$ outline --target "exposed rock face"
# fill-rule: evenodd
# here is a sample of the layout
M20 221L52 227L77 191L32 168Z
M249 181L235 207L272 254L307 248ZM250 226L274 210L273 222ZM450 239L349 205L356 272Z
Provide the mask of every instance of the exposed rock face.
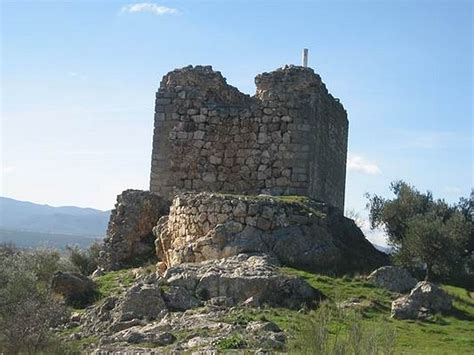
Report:
M399 319L411 319L424 318L435 313L449 311L452 307L452 300L450 296L446 294L443 290L433 283L425 281L420 281L415 287L410 293L411 294L399 298L392 302L391 317Z
M72 305L83 305L92 300L95 294L95 285L93 281L86 277L78 273L65 273L58 271L53 276L51 286L52 291L63 296L66 303Z
M114 270L129 266L135 265L136 263L153 257L154 251L154 239L152 230L161 216L167 215L169 209L169 205L168 201L149 191L133 190L127 190L117 196L117 202L114 209L111 214L106 238L104 240L104 246L99 258L100 267L106 270Z
M242 194L303 195L324 201L343 210L344 200L348 130L347 114L339 100L330 95L320 77L310 68L289 66L256 76L257 91L254 97L243 94L228 84L220 72L213 71L210 66L191 66L170 72L164 76L156 96L154 133L150 190L171 198L178 191L186 190L201 191L215 191Z
M405 269L399 267L391 266L384 266L374 271L368 276L368 280L377 286L388 290L394 292L403 293L408 291L415 287L417 280L411 276L411 274Z
M119 322L129 321L135 319L147 319L152 320L157 318L166 307L165 303L162 298L160 289L156 285L138 284L128 290L115 309L117 315L116 318Z
M361 271L369 270L388 263L387 256L374 248L366 239L354 222L342 216L339 210L322 203L300 197L275 198L268 196L249 197L206 193L182 193L175 198L170 209L170 215L161 219L154 231L156 236L157 256L163 262L159 265L161 270L185 262L198 262L206 260L223 258L242 253L265 253L274 257L283 265L315 271L330 270L334 272Z
M188 353L198 348L200 354L216 354L220 342L224 341L232 336L238 335L244 340L243 347L250 349L267 349L265 353L283 350L286 342L286 336L276 324L267 321L233 322L226 320L239 314L237 309L231 310L213 307L204 310L200 310L174 313L170 313L160 320L143 326L137 325L104 338L100 347L93 354L121 352L146 354L151 351L158 353ZM189 336L178 339L175 334L183 333L189 334ZM146 348L141 348L139 343L145 343L149 346ZM162 348L167 345L166 351ZM150 349L151 344L154 348Z
M268 256L240 254L226 259L212 260L195 264L183 264L172 267L166 271L164 276L168 285L184 289L193 294L199 299L213 303L218 303L230 306L245 303L254 306L267 305L277 307L298 308L317 304L323 295L300 278L291 277L281 274Z
M302 279L282 274L279 269L268 256L243 254L224 259L212 260L196 264L183 264L168 269L163 277L150 277L136 284L119 297L111 297L105 300L99 305L88 310L82 318L84 334L104 334L115 339L121 339L130 333L123 332L117 335L116 333L136 326L143 327L153 321L157 322L163 319L175 319L180 317L175 314L205 305L209 307L226 308L233 306L261 306L265 305L298 309L305 306L314 308L324 296ZM185 325L175 322L173 328L167 327L166 332L172 332ZM140 336L135 339L152 339L151 336ZM136 340L127 341L132 343Z
M168 311L161 295L161 290L157 284L150 284L138 283L129 289L122 295L118 297L113 296L106 299L100 304L90 309L83 317L84 328L88 334L109 334L123 330L139 324L145 324L151 321L162 318Z

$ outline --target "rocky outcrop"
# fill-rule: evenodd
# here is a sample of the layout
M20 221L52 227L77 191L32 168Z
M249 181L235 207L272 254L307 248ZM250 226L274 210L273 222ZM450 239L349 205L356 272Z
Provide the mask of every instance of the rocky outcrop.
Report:
M114 209L111 214L106 237L104 240L104 245L99 258L99 266L106 270L114 270L129 266L134 266L146 260L154 257L154 239L152 231L159 218L167 214L169 209L169 203L164 199L155 194L148 191L134 190L127 190L117 196L117 202Z
M297 196L277 197L262 195L252 197L206 193L183 193L175 197L171 206L169 216L162 218L155 229L157 254L162 263L158 266L161 271L184 262L197 262L228 257L242 253L265 253L275 258L283 265L314 271L328 271L340 273L371 270L389 262L386 255L376 250L365 238L363 234L353 221L344 217L339 210L320 202Z
M176 331L186 327L187 319L181 318L182 312L204 306L208 308L227 309L231 307L256 307L264 305L297 309L304 307L314 308L325 296L302 279L281 273L278 267L270 257L263 255L253 255L241 254L226 259L212 260L195 264L183 264L169 268L162 277L151 275L140 281L120 296L109 297L100 304L89 309L81 319L84 334L106 336L112 342L118 341L135 342L159 342L154 335L133 335L123 330L133 328L133 332L146 333L143 328L152 324L168 322L174 319L171 327L159 327L160 333L165 330L175 336ZM262 331L274 331L268 327ZM206 313L205 317L213 318Z
M94 282L81 274L77 273L61 272L59 271L54 273L51 284L51 289L53 292L62 296L67 304L77 306L84 305L93 300L96 288Z
M199 349L200 354L216 354L221 345L230 339L241 340L234 343L236 347L250 349L262 349L265 353L284 350L287 335L275 324L268 321L243 321L235 322L230 319L239 317L239 308L231 310L213 307L207 309L191 310L184 312L170 313L159 321L153 322L146 325L137 325L103 338L100 347L92 353L97 354L125 352L130 354L145 353L152 351L156 353L187 353ZM139 347L143 343L147 343L147 348Z
M368 280L375 285L393 292L403 293L408 291L415 287L417 280L405 269L399 267L391 266L384 266L374 271L368 276Z
M195 264L182 264L169 268L164 275L168 286L184 289L198 299L208 303L229 306L244 304L255 306L261 306L265 305L298 309L305 306L314 306L324 297L321 293L314 289L306 282L299 278L287 276L279 272L278 268L267 255L256 255L240 254L226 259L212 260Z
M435 284L425 281L420 281L408 295L400 297L392 302L391 317L398 319L422 319L439 312L444 312L449 311L452 307L452 301L451 297Z

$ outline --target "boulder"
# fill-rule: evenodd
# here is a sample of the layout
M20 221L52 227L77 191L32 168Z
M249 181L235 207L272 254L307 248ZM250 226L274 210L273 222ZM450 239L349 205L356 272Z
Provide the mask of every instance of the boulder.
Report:
M161 289L159 285L155 284L136 283L121 295L106 298L100 303L88 309L83 316L82 322L85 330L88 335L99 334L107 334L114 333L139 325L143 325L153 320L160 319L168 313L166 305L161 295Z
M276 258L281 264L301 269L323 272L328 270L340 274L348 272L364 272L389 263L387 255L375 249L352 220L345 218L339 210L326 204L303 197L240 196L211 193L182 193L175 197L170 208L169 216L161 218L154 231L156 238L156 253L161 262L159 266L161 272L168 267L187 262L196 262L224 258L242 253L266 253Z
M449 311L452 307L452 298L439 287L431 282L421 281L412 290L409 295L403 296L393 301L391 309L391 317L398 319L421 319L439 312L444 312Z
M235 306L250 307L270 306L297 309L304 307L314 308L325 297L322 293L312 287L303 279L283 274L275 260L266 255L256 255L241 254L224 259L211 260L200 263L187 263L169 268L162 277L139 281L120 295L108 298L88 309L80 320L86 335L105 334L109 335L134 327L142 327L152 322L161 321L175 313L190 311L205 305L210 309L228 309ZM276 330L267 324L262 331Z
M117 196L117 202L114 210L112 210L106 235L103 248L99 256L99 267L105 270L114 270L126 267L139 265L142 262L155 257L154 238L152 230L157 223L160 217L168 214L169 206L169 202L161 197L148 191L134 190L127 190Z
M265 353L273 353L284 350L286 339L285 333L274 323L262 321L246 321L242 314L243 310L236 307L231 309L212 307L208 307L184 312L171 312L160 320L144 325L137 325L110 335L101 337L100 347L93 354L125 353L129 354L166 353L198 353L215 354L219 353L219 343L237 335L245 340L246 349L241 351L247 353L253 353L252 348L256 345ZM139 346L146 342L146 348Z
M61 272L59 271L54 273L51 284L51 288L54 293L59 294L64 297L65 302L70 305L80 306L88 303L92 301L95 295L96 287L93 281L80 273Z
M403 293L408 291L415 287L417 280L405 269L399 267L393 266L384 266L377 269L371 273L368 277L368 281L379 287L384 288L390 291L394 292Z
M285 275L280 272L275 260L265 255L258 255L240 254L232 257L216 260L211 260L199 263L187 263L171 267L165 273L163 277L167 285L172 287L183 288L199 300L213 304L220 304L227 307L244 303L250 299L253 306L260 306L265 305L298 309L304 306L314 306L324 297L321 292L311 287L307 282L300 278Z
M162 286L161 291L162 296L165 303L167 307L170 311L183 311L201 306L202 302L194 295L192 291L185 288L173 286Z
M146 332L138 327L128 329L124 330L117 333L107 339L110 342L124 342L132 344L143 343L147 343L152 344L156 346L165 346L173 343L177 339L172 333L168 332Z
M161 295L161 291L159 287L155 285L143 284L137 284L130 288L120 300L118 304L115 308L116 313L115 317L117 321L127 321L135 319L139 319L152 320L157 318L162 312L166 310L166 306Z

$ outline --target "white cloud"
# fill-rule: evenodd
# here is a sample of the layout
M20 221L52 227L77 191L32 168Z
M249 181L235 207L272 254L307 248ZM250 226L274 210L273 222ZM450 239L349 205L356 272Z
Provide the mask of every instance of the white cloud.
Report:
M379 167L376 163L368 161L367 159L359 155L351 154L349 152L347 163L347 167L349 171L352 171L370 175L377 175L382 173Z
M130 4L122 7L121 12L135 13L146 12L151 13L155 15L160 16L168 14L177 14L178 10L174 8L167 7L152 3L137 3L133 4Z

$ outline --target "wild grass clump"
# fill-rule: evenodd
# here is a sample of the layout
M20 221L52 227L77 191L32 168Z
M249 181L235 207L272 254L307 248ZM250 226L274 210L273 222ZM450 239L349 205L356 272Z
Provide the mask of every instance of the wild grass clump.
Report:
M376 321L369 323L363 322L362 315L356 311L339 307L335 303L323 302L319 309L308 314L307 322L303 324L293 340L290 341L289 352L297 354L316 354L333 355L364 354L368 355L385 354L394 354L395 342L396 337L395 330L392 326L382 321Z
M99 299L118 294L126 289L132 285L135 278L130 269L123 269L125 270L112 271L98 277L94 280L97 286L98 296Z
M232 334L227 337L219 340L216 345L218 349L222 350L233 349L239 349L244 348L247 344L246 342L240 334Z

